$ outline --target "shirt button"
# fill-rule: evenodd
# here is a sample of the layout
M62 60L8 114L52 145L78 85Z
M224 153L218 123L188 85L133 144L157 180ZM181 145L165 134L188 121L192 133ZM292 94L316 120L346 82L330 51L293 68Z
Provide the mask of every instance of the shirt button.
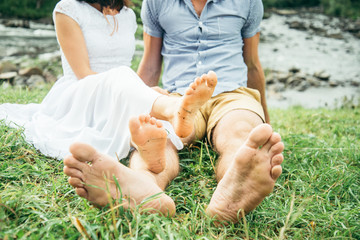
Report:
M200 20L199 25L201 27L203 27L203 24Z
M201 65L203 63L200 61L199 60L198 65Z

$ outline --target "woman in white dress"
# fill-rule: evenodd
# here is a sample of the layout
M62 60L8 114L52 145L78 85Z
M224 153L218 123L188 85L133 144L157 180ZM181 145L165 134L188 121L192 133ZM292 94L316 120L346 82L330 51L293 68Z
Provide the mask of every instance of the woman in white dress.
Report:
M142 114L150 114L155 117L176 122L172 117L177 110L174 104L179 107L184 101L178 104L178 100L161 94L146 86L138 76L129 68L135 49L135 39L134 34L137 28L135 13L128 7L129 1L91 0L86 1L76 0L60 0L56 6L53 13L58 42L60 46L63 71L63 75L54 85L41 104L4 104L0 105L0 119L5 119L11 126L24 127L25 138L44 154L56 158L63 158L69 154L69 146L74 142L83 142L91 145L101 152L120 159L127 156L131 147L130 142L129 120L133 117ZM180 139L176 136L172 127L168 122L164 122L165 127L170 133L168 137L178 149L183 148ZM189 91L193 94L194 86L202 83L198 81ZM152 125L162 126L152 120ZM188 99L186 104L194 100ZM146 123L150 122L147 117ZM200 105L200 101L195 104Z

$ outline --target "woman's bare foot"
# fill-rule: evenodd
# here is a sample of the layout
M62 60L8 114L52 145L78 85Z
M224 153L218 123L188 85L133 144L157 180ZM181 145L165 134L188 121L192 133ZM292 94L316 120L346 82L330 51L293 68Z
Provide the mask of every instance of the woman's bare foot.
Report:
M147 115L141 115L136 118L132 118L129 122L129 130L130 128L132 142L134 146L138 150L141 157L147 165L147 169L152 172L157 174L161 172L165 169L166 161L165 150L167 139L167 134L166 130L162 127L162 123L154 118Z
M102 207L108 204L111 199L118 199L122 198L121 202L125 208L129 208L133 209L136 205L143 204L140 209L142 210L149 209L150 212L157 212L166 215L173 216L175 213L175 205L173 201L170 197L163 193L161 189L155 184L155 179L149 174L135 171L125 166L106 155L101 154L88 144L75 143L70 146L70 151L72 155L64 159L64 173L70 177L68 181L76 190L76 193L81 197L85 198L95 205ZM120 186L121 192L117 187L114 178L116 178ZM143 201L157 194L152 200L143 202Z
M214 71L210 71L206 74L204 74L200 77L196 78L194 82L190 84L184 95L182 96L180 104L176 114L174 116L172 122L175 132L179 137L184 138L188 136L193 132L194 126L194 120L197 112L204 103L210 99L215 89L217 82L217 77Z
M253 129L244 145L238 151L232 164L228 169L224 176L219 183L216 190L213 195L209 205L206 211L208 215L212 216L219 220L237 222L241 216L240 210L244 210L245 214L249 212L259 205L266 196L272 192L275 182L282 172L281 164L283 160L282 152L284 148L280 135L273 132L271 126L267 124L262 124Z

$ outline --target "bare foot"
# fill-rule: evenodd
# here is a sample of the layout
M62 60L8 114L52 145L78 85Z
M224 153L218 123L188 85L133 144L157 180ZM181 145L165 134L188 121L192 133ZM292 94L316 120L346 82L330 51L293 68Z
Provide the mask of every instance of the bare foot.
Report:
M162 127L162 123L153 118L148 115L141 115L137 118L132 118L129 122L129 127L131 134L132 143L136 148L138 150L141 157L147 165L148 170L156 174L161 172L165 169L166 161L165 150L167 139L167 134L166 130Z
M208 215L212 216L219 220L238 222L241 215L240 210L244 210L245 214L249 212L259 205L266 196L272 192L275 182L282 172L281 164L283 160L282 152L284 148L280 135L273 132L271 126L267 124L262 124L253 129L244 145L238 151L235 155L235 159L219 183L216 190L213 195L209 205L206 211Z
M94 204L101 207L107 205L111 199L122 199L121 203L127 208L134 209L135 205L141 204L148 198L157 194L152 200L146 202L139 208L142 210L149 209L149 212L158 212L164 215L174 216L175 212L175 205L173 201L170 197L163 193L161 189L155 184L155 179L151 176L145 173L135 171L125 166L106 155L98 153L94 148L87 144L75 143L70 146L70 151L72 155L64 159L64 173L70 177L68 181L76 190L76 193L81 197L85 198ZM116 187L115 176L120 186L121 191Z
M190 84L189 88L186 91L181 100L181 102L176 114L172 121L173 127L174 125L175 132L179 137L184 138L188 136L193 132L194 126L194 119L197 112L204 103L211 98L217 83L217 77L214 71L210 71L206 74L204 74L200 77L196 78L194 82Z

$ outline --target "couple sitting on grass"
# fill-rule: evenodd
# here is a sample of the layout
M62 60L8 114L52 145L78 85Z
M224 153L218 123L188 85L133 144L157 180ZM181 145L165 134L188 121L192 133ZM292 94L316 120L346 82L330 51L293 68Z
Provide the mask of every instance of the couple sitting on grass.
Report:
M284 147L279 134L272 132L266 105L264 75L258 58L259 26L263 13L262 0L231 1L192 0L176 1L143 0L142 17L144 28L144 53L137 74L129 68L135 49L136 18L127 1L93 0L61 0L54 9L54 19L57 36L61 49L64 74L54 85L41 104L18 105L4 104L0 106L0 116L17 125L23 126L26 139L44 154L53 157L64 158L64 171L77 194L98 206L105 206L113 199L120 200L126 208L132 209L141 204L140 211L171 216L175 215L175 202L163 192L167 186L179 173L179 158L177 152L184 145L206 136L219 155L216 171L218 185L206 210L208 215L222 221L238 222L239 211L247 213L255 208L273 189L275 182L282 172L283 151ZM116 160L126 157L132 148L136 149L131 153L129 168ZM168 92L157 87L163 62L164 66L163 83ZM180 13L184 21L177 21Z

